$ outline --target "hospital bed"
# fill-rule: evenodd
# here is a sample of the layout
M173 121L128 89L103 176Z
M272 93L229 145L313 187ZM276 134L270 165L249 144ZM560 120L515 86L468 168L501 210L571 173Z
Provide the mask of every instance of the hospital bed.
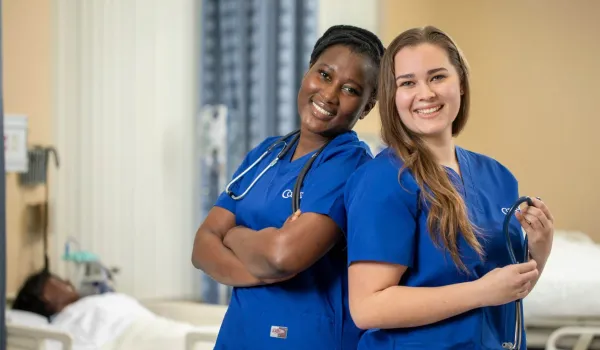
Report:
M525 324L527 331L527 343L529 349L541 349L556 350L560 349L591 350L600 350L600 244L594 243L590 237L580 232L560 231L556 230L554 239L552 252L541 277L534 289L524 300L524 308Z
M195 329L185 334L185 349L180 350L212 350L214 346L220 325L224 317L226 307L222 306L204 304L195 302L169 301L149 301L141 303L147 308L158 316L193 325ZM40 316L14 310L11 309L12 313L8 313L7 326L7 350L73 350L73 341L70 335L52 328ZM140 350L145 350L134 345L131 349Z

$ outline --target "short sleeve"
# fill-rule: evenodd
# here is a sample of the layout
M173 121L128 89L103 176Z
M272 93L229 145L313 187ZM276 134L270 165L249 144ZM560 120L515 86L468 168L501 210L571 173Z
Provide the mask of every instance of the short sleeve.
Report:
M404 265L411 268L415 255L417 208L417 193L403 188L398 180L398 169L388 164L374 163L357 173L348 182L345 193L348 222L347 244L348 248L348 264L359 261L370 261Z
M222 191L216 201L215 206L223 208L235 214L236 212L236 201L227 194L226 191ZM248 153L244 159L241 164L235 172L230 180L236 177L242 172L251 164L249 160L250 156ZM235 189L240 186L238 181L236 184L232 185L232 189L235 193Z
M270 137L265 140L249 152L244 158L240 165L231 177L230 181L238 176L249 167L252 163L256 161L260 156L270 145L273 142L278 138L276 137ZM235 214L236 214L236 205L237 201L232 198L224 191L219 195L214 206L223 208ZM241 181L237 181L230 189L235 193L239 193L238 189Z
M356 169L366 162L373 158L370 154L363 146L350 146L338 151L331 155L315 169L309 171L307 178L308 182L303 185L300 206L301 213L316 213L328 216L334 221L343 232L346 232L346 216L343 195L346 182Z

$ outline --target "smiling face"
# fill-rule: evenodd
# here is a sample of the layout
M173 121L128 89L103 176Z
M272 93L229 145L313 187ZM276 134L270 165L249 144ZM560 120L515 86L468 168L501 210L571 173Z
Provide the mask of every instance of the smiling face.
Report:
M362 54L354 53L344 45L334 45L325 50L304 76L298 95L298 109L301 120L301 131L322 135L336 134L352 129L359 117L366 115L374 105L375 101L372 97L375 87L377 71L368 57Z
M460 108L461 98L461 83L459 75L449 59L447 52L439 46L427 43L423 43L415 46L407 46L398 51L394 58L394 69L397 88L395 98L396 107L403 124L411 131L424 139L439 138L444 139L452 137L452 124L456 118Z

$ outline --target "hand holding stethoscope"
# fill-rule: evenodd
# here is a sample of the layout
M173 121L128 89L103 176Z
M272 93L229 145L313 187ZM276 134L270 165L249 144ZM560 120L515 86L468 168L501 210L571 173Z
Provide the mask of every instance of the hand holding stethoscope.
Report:
M502 344L502 348L514 350L521 349L522 339L523 317L521 309L521 301L528 295L539 276L538 262L545 262L550 253L554 231L554 220L548 208L539 198L521 197L515 203L505 216L503 231L506 239L507 250L512 263L502 268L497 268L491 271L477 281L480 286L484 300L482 302L484 306L494 306L515 302L514 338ZM509 223L514 213L526 234L523 246L523 257L517 257L514 252L509 232ZM525 202L524 209L519 208Z
M520 210L520 212L516 212L516 216L527 235L528 239L528 246L531 257L535 260L540 261L545 261L549 255L551 250L554 232L554 219L550 211L544 202L539 198L531 198L532 206L525 202L525 207Z

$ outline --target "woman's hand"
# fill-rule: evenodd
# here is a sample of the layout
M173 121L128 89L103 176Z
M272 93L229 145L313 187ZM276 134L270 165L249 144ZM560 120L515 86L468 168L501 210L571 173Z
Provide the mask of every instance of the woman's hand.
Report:
M537 279L538 275L537 264L534 259L525 263L508 265L502 268L497 268L489 272L474 283L478 284L482 301L482 306L493 306L502 305L523 298L529 294L533 282Z
M301 211L299 209L289 217L288 218L284 223L283 227L284 227L288 224L296 220L301 215Z
M526 233L528 237L530 254L533 259L541 263L546 261L551 251L554 232L554 219L547 206L538 198L532 198L533 206L526 205L524 209L516 213L516 216Z
M243 226L236 226L227 231L228 232L224 235L223 242L224 246L231 249L231 248L230 244L232 239L234 239L236 234L235 231L242 230L248 230ZM301 213L299 209L297 211L287 218L285 222L284 223L283 227L294 221L299 217Z

